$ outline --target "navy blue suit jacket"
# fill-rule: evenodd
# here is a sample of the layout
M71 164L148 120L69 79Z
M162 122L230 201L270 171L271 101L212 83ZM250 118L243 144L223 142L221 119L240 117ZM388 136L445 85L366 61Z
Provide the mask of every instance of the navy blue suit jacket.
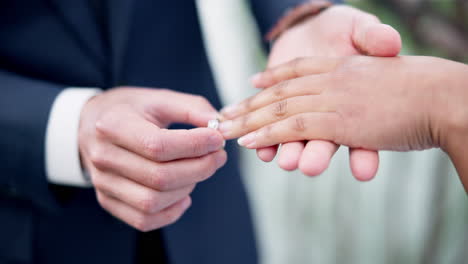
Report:
M109 0L107 21L100 28L88 0L15 0L0 2L0 263L45 263L49 264L76 263L132 263L135 252L136 231L108 214L97 204L93 190L50 185L47 181L44 164L44 141L49 112L55 98L65 87L114 87L120 85L164 87L183 92L203 95L216 106L220 106L202 42L194 1L131 0ZM170 262L178 264L193 263L256 263L257 257L248 203L240 180L235 147L228 143L230 161L214 177L198 186L193 195L193 206L177 223L162 230L165 246ZM251 4L263 34L271 26L285 9L301 1L251 0Z

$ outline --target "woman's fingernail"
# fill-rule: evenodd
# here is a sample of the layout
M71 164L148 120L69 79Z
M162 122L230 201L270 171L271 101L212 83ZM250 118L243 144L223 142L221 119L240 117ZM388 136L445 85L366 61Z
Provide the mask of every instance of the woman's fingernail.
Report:
M248 147L246 148L252 147L255 143L256 133L254 132L252 133L250 133L238 139L238 144L244 147Z
M232 120L228 120L228 121L223 122L219 124L219 126L218 130L223 134L227 133L228 132L232 129L233 125L233 121Z
M227 106L220 111L222 115L224 115L228 117L231 116L237 112L238 106L236 105L229 105L231 106Z

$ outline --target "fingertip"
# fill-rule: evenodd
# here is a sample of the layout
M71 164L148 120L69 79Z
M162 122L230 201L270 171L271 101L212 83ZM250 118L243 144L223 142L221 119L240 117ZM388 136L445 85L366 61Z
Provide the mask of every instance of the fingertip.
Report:
M350 150L350 165L353 176L359 181L364 181L362 182L370 181L375 178L378 170L379 163L379 159L378 152L359 149Z
M275 146L271 146L273 147L269 147L258 149L256 151L258 158L264 162L272 162L275 157L277 153L277 147Z
M297 169L299 164L299 161L303 152L305 146L303 142L291 142L283 144L282 144L281 148L279 151L278 164L281 169L288 171L293 171Z
M301 158L298 166L300 171L307 176L313 177L321 175L329 166L330 160L328 160L324 158L320 158L320 156L316 156L316 158L312 159L307 159Z
M282 169L288 171L293 171L297 169L298 167L298 160L294 160L290 158L286 159L282 158L284 159L279 158L281 159L278 159L278 166Z
M338 150L338 146L332 142L324 141L320 141L314 140L308 142L304 150L299 162L299 168L301 172L308 176L317 176L321 174L328 168L332 158L334 154Z
M366 45L364 45L365 51L369 55L373 56L388 57L392 57L396 56L400 53L402 46L402 41L399 33L392 27L388 25L384 24L375 24L368 27L364 41L365 41Z
M223 149L217 151L215 155L215 161L218 169L222 167L226 164L227 160L227 152Z

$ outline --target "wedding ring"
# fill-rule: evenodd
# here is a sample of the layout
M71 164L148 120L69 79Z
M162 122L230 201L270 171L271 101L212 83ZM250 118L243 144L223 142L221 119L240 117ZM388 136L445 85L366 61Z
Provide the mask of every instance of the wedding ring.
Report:
M217 130L218 130L220 122L220 119L212 119L214 120L209 120L207 127L210 128ZM223 149L226 145L226 142L224 139L223 144Z
M209 128L216 129L216 131L219 127L220 121L217 119L212 119L214 120L209 120L207 127Z

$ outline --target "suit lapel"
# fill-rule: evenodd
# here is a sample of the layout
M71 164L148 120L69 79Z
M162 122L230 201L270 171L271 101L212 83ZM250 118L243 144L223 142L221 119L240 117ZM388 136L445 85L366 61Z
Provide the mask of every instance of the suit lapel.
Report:
M125 51L127 44L133 7L133 0L109 0L109 32L111 64L111 77L113 85L122 85L124 80L122 80L122 68L125 56Z
M103 38L99 33L99 29L88 1L82 0L75 0L71 1L61 0L48 0L49 2L56 11L58 15L63 21L65 25L75 37L82 48L92 57L98 60L99 65L104 65L106 59L103 44Z

